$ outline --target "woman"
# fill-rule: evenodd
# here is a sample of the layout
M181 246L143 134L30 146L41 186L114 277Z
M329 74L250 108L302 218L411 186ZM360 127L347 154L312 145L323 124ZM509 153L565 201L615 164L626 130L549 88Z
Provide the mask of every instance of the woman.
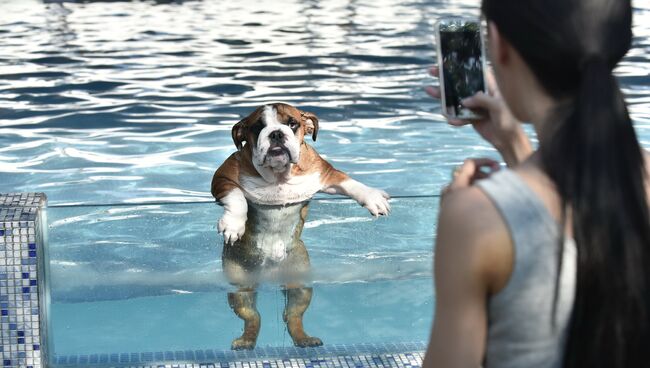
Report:
M455 178L443 197L440 212L435 257L436 317L423 366L432 367L650 367L650 236L648 159L639 145L619 87L611 72L632 45L630 0L483 0L482 9L488 24L489 52L500 93L480 94L464 102L467 107L483 109L489 118L471 124L502 153L510 168L481 181L480 166L495 164L485 160L469 160L454 174ZM516 120L531 122L539 137L539 148L534 154Z

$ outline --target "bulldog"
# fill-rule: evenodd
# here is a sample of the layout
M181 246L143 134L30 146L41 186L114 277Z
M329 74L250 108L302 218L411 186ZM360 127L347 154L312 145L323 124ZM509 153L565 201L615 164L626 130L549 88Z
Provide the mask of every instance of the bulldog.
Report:
M310 266L309 257L301 236L307 214L309 200L318 192L350 196L377 218L390 213L389 195L383 191L366 186L338 170L320 156L305 140L306 135L316 141L320 122L315 115L286 104L276 103L259 107L232 127L232 138L237 149L216 171L212 179L211 193L224 210L216 228L224 237L222 260L223 271L230 283L238 287L238 292L228 294L229 304L237 316L245 321L243 335L232 341L232 349L254 349L260 329L260 316L256 306L256 288L263 276L278 277L284 286L286 301L283 318L295 346L302 347L321 346L322 342L319 338L309 336L304 330L302 320L312 298L312 289L303 285Z

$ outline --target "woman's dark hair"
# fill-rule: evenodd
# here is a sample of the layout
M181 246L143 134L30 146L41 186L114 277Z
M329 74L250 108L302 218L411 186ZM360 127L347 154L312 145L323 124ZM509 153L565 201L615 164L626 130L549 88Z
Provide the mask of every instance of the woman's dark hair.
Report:
M643 154L639 144L620 89L611 71L631 47L632 8L629 0L484 0L482 8L487 20L494 22L501 35L512 44L532 70L547 92L565 105L557 114L558 121L548 124L548 129L540 133L540 152L544 169L556 185L566 210L570 216L578 253L575 302L570 322L564 357L564 367L650 367L650 220L644 182L646 175Z

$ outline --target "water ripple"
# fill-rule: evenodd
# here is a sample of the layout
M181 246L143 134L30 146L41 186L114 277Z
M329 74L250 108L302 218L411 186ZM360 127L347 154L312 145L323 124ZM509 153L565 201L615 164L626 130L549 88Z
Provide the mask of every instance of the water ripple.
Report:
M229 131L232 125L260 104L282 100L318 114L322 126L315 148L336 166L368 184L384 188L394 195L435 194L448 179L449 168L469 155L497 156L470 128L456 129L447 126L439 115L440 107L423 92L423 86L431 82L425 70L434 60L432 25L441 16L478 14L476 0L413 1L371 0L298 1L217 3L206 1L173 2L68 2L25 0L0 3L0 29L5 41L0 52L0 192L46 190L52 203L131 203L208 198L211 173L235 149ZM643 144L650 142L650 58L650 7L642 1L635 1L634 47L617 71Z

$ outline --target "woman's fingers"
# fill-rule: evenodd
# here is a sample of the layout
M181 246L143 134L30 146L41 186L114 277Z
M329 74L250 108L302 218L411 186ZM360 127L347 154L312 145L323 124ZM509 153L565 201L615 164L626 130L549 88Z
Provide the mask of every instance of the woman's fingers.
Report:
M429 86L425 88L425 91L432 97L438 99L440 99L441 94L440 93L440 89L436 87Z
M486 72L486 76L488 92L491 96L494 96L498 95L498 88L496 80L494 76L494 72L490 67Z
M472 182L479 179L483 179L488 177L492 174L497 171L501 168L500 164L496 161L488 158L479 158L473 159L475 166L475 171L473 179L472 177Z
M499 100L482 92L478 92L478 93L471 97L462 100L462 105L473 110L482 110L488 112L496 111L499 107ZM479 121L483 120L483 118L473 120L463 119L456 119L452 118L448 120L450 125L457 126L462 126L475 123Z
M476 170L476 166L474 161L468 159L459 167L454 171L453 178L450 188L452 190L469 186L472 180L471 179L474 175Z
M462 100L462 104L466 107L472 109L481 109L489 111L494 111L500 107L500 104L498 99L482 92L478 92L473 96Z
M467 187L473 184L474 180L482 179L487 177L494 172L500 169L500 165L497 161L487 158L477 158L475 159L468 159L459 167L453 172L453 180L450 186L450 190Z
M471 109L492 111L499 108L499 100L493 96L496 92L496 83L492 71L489 70L486 77L488 85L489 94L479 92L473 96L465 99L462 102L464 106ZM424 88L428 95L436 99L441 99L441 91L439 87L435 86L428 86ZM448 123L453 126L462 126L475 123L475 120L467 120L452 118L448 119ZM429 68L429 74L434 77L439 77L440 70L438 66L433 66Z
M471 186L477 180L486 178L500 169L500 165L497 161L487 158L466 159L463 164L455 168L452 173L452 182L441 189L441 194L442 200L449 193L457 189L461 189Z
M434 98L439 99L441 98L441 95L439 87L438 87L429 86L425 88L425 90L430 96ZM429 70L430 75L434 77L438 77L439 75L439 68L436 66L432 66Z
M488 158L474 158L470 160L472 160L478 168L484 167L488 167L494 169L499 169L500 165L498 161Z
M492 96L498 95L498 88L494 74L492 68L488 68L486 71L486 78L487 84L488 94ZM429 74L434 77L438 78L440 74L439 66L435 65L429 68Z
M467 125L472 123L473 122L469 120L465 120L450 118L448 121L449 124L455 126L462 126Z

